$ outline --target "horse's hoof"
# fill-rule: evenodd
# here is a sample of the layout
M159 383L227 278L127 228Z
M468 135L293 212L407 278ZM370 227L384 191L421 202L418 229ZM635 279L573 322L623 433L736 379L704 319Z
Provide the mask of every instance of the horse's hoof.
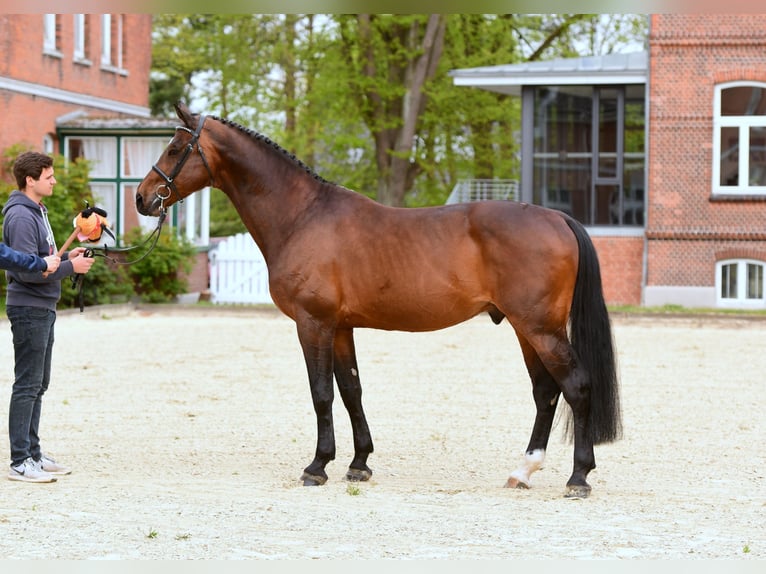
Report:
M372 471L368 469L355 469L349 467L349 468L346 474L346 480L354 482L361 482L368 481L372 475Z
M311 475L305 472L301 477L304 486L319 486L324 485L327 481L327 476L324 477L315 475Z
M512 488L526 490L530 488L528 484L519 480L520 479L513 477L509 477L504 487L507 488Z
M588 498L591 492L591 487L588 485L567 485L567 490L565 494L565 498Z

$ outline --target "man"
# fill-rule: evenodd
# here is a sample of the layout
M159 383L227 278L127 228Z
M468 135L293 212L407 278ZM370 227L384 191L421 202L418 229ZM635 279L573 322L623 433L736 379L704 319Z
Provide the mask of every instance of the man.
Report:
M29 482L55 482L57 475L70 474L70 470L56 462L41 450L39 432L42 398L49 386L56 314L56 306L61 294L61 279L74 274L86 274L90 269L95 259L84 256L85 248L79 247L62 254L59 266L53 273L7 271L6 312L11 325L15 357L14 380L9 409L9 431L11 460L8 479ZM4 208L3 241L11 248L24 253L34 253L41 257L51 256L57 251L53 232L48 221L47 210L42 200L51 196L55 183L52 157L36 152L24 152L17 157L12 170L19 189L12 192Z

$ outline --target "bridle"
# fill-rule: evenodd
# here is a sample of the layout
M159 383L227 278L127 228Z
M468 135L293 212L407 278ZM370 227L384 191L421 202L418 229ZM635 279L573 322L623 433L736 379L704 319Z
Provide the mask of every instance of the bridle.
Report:
M170 197L172 193L175 193L179 202L184 202L176 187L175 180L196 146L205 167L210 177L210 182L213 183L213 175L199 142L201 132L206 119L206 115L201 115L196 130L193 131L185 126L177 126L176 131L182 130L187 132L193 136L187 143L180 158L178 160L171 173L168 175L155 163L152 168L165 182L158 186L155 193L160 200L160 210L163 214L166 210L164 203ZM164 195L160 193L160 189L164 189L168 192Z

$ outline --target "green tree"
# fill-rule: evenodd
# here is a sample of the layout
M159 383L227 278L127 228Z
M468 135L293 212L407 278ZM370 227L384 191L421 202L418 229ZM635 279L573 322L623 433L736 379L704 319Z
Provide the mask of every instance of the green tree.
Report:
M443 202L457 178L518 178L517 138L520 110L519 100L483 90L454 87L448 73L452 69L610 52L635 43L646 35L646 18L640 15L554 14L384 14L312 15L308 14L164 15L155 17L153 109L170 109L177 93L204 106L207 113L218 114L263 132L324 176L390 205L425 205ZM223 219L238 219L226 197L220 197L215 208Z

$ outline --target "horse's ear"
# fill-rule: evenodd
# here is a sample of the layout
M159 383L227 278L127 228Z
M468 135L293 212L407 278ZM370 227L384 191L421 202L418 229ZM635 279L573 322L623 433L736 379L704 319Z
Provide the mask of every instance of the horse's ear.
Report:
M192 126L193 119L193 115L186 105L183 101L178 101L174 106L178 116L184 123L188 127Z

